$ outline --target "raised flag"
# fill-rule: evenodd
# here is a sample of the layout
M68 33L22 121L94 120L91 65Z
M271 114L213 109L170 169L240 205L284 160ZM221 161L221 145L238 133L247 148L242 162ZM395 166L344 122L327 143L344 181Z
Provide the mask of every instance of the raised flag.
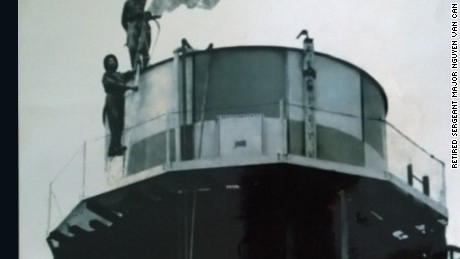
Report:
M170 12L171 12L177 8L181 5L185 5L188 9L194 8L211 9L220 1L218 0L153 0L148 10L154 15L162 15L165 11Z

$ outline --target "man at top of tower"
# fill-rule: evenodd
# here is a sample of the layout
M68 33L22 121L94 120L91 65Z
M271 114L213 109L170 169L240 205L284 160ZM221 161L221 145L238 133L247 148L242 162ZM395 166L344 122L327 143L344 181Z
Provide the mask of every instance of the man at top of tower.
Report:
M102 81L107 96L103 112L104 123L106 118L107 118L111 135L110 143L108 153L109 157L122 155L127 148L121 144L121 139L124 127L124 93L128 90L138 91L138 87L134 86L127 86L127 82L133 77L133 72L131 71L124 73L117 72L118 64L117 58L113 54L109 54L103 59L104 67L106 71L103 76Z
M127 40L126 44L129 50L132 68L134 69L138 63L142 69L147 66L150 58L149 56L149 52L151 41L151 29L148 21L159 18L161 16L154 16L148 11L144 12L146 0L126 0L122 14L122 25L127 34Z

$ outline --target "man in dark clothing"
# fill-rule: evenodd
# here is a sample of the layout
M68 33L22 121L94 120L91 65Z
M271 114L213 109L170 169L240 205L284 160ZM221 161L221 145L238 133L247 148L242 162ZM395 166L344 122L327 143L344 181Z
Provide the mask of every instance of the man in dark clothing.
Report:
M108 154L109 157L123 155L126 147L121 145L121 139L124 127L124 93L128 90L138 91L138 87L127 86L127 82L133 76L133 72L121 73L116 71L118 67L118 63L117 58L111 54L104 57L104 67L106 71L103 76L102 81L106 94L106 100L104 108L104 122L107 117L111 136Z
M132 68L134 69L139 61L142 69L147 66L150 58L149 56L149 52L151 41L151 29L148 21L159 18L161 16L154 16L149 12L144 12L144 8L147 0L127 0L125 3L122 14L122 25L127 33L127 45L129 50Z

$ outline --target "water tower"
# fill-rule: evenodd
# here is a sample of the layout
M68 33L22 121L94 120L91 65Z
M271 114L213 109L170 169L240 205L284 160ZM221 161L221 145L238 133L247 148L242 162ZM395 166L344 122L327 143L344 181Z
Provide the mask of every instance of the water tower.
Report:
M310 39L302 49L260 46L232 47L195 51L177 50L174 57L150 66L141 73L138 93L127 95L124 142L128 147L125 156L107 159L101 156L94 159L104 161L111 187L98 194L82 199L49 234L47 240L55 259L86 258L186 259L285 258L446 258L439 255L446 245L445 230L447 222L443 164L385 120L388 108L387 98L381 85L365 71L346 61L309 49ZM104 175L103 171L85 170L85 180L88 184L95 175Z

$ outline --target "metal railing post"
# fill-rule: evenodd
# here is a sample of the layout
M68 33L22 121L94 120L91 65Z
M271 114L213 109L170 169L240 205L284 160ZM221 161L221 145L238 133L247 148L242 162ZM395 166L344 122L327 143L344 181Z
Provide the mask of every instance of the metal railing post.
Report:
M82 199L81 200L85 198L85 188L86 182L86 162L87 142L85 141L83 145L83 163L82 180L82 191L80 199Z
M288 149L287 144L287 128L286 124L287 122L286 115L286 111L284 101L284 99L280 99L279 105L280 113L280 119L282 130L282 137L281 135L282 141L282 154L283 156L287 155L288 151L286 150Z
M441 201L444 206L446 206L446 189L445 172L445 166L444 162L440 161L441 165L441 176L442 186L441 197Z
M51 226L51 217L52 209L51 211L52 195L52 183L49 183L48 207L48 215L47 224L47 228L46 232L48 236Z
M170 165L170 160L171 162L170 155L170 115L169 111L166 115L166 150L166 165L169 169Z
M425 195L430 196L430 188L429 177L427 176L423 176L422 178L423 192Z
M412 186L413 186L413 171L412 164L408 164L407 167L407 180L409 185Z

